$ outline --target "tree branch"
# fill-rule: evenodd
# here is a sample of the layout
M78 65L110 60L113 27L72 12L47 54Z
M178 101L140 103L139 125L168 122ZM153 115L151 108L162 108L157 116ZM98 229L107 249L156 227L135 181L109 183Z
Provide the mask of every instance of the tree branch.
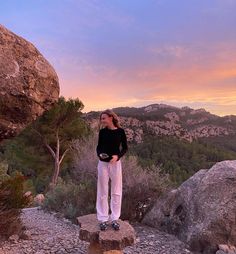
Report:
M50 148L50 144L49 146L45 141L44 144L50 152L54 159L55 159L56 154L55 153L51 147Z
M61 164L65 156L70 149L71 148L69 148L65 150L59 161L59 166Z
M55 155L55 153L48 143L46 141L44 137L39 131L34 128L32 128L42 139L44 144L49 151L55 160L56 153Z
M56 133L56 158L58 161L59 163L60 153L60 142L59 135L59 131L57 128Z

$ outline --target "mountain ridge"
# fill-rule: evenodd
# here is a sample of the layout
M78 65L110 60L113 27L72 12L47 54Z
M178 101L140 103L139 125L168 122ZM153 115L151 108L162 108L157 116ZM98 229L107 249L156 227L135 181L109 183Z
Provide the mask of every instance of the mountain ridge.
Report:
M142 109L150 107L157 106L160 108L170 108L178 110L182 110L186 109L196 111L205 111L205 112L210 114L214 116L221 117L219 118L231 117L235 117L236 120L236 114L223 115L219 115L212 113L204 108L197 108L195 109L188 106L183 106L181 107L170 105L163 103L152 103L154 104L149 104L145 106L136 107L132 106L123 106L112 108L111 109L116 111L118 108L118 110L121 109ZM104 110L91 110L87 112L84 112L84 114L89 114L95 112L101 112Z
M133 141L137 143L142 143L144 135L167 136L174 136L191 142L200 138L227 136L236 135L236 115L219 116L211 113L202 108L198 109L193 109L189 107L177 107L165 104L151 104L143 107L118 107L113 109L119 116L122 125L126 131L127 135L129 141ZM92 111L83 114L84 116L92 127L96 127L98 123L97 119L101 111Z

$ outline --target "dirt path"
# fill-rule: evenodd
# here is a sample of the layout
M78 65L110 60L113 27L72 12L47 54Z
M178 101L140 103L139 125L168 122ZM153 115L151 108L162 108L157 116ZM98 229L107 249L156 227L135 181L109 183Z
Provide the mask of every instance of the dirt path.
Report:
M0 249L0 254L45 254L54 253L61 254L66 253L81 254L85 254L87 249L88 244L79 240L79 230L78 226L73 224L69 221L61 218L57 218L54 214L46 213L42 210L38 208L33 208L31 209L24 209L22 215L23 222L31 236L29 240L19 240L14 243L8 241L3 243L3 245ZM137 235L137 245L125 249L124 254L134 254L138 253L147 254L190 254L191 252L187 250L185 245L173 236L160 232L155 229L141 225L134 225Z

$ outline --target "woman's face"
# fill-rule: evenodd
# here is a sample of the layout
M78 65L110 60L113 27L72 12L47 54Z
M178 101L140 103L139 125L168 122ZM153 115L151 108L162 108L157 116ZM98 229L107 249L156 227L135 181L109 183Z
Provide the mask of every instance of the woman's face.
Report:
M113 117L106 114L102 114L101 116L101 120L100 118L101 122L102 126L103 124L103 127L111 126L112 124Z

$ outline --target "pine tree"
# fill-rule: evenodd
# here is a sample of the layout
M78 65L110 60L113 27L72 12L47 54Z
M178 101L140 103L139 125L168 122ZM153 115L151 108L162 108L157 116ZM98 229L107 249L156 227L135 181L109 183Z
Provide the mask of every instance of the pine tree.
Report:
M71 144L72 140L77 139L89 133L89 128L88 126L81 116L82 115L83 103L78 99L70 99L66 100L64 97L60 97L57 103L48 111L47 111L40 117L30 126L25 130L29 139L32 138L32 141L36 146L43 145L47 150L50 154L53 159L54 163L54 168L51 180L50 187L54 188L57 182L60 171L60 167L65 157L72 148ZM37 135L39 138L33 139L33 135Z

